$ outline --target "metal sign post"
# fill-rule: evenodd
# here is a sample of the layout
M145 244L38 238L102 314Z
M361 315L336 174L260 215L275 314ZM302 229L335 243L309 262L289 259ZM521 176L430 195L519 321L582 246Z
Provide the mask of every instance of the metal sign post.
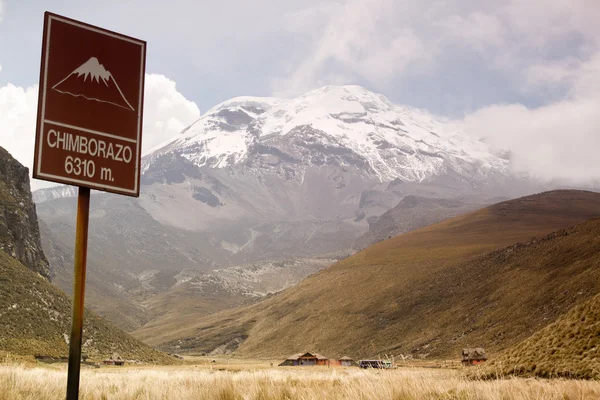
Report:
M80 187L78 195L77 212L76 238L74 260L73 310L72 317L72 327L70 339L67 390L67 400L74 400L78 399L79 391L81 351L83 324L85 287L87 252L88 232L90 197L90 188Z
M67 400L78 400L81 355L90 197L90 188L138 198L140 189L140 170L146 42L52 13L45 12L44 19L33 178L79 186L74 264L73 316L70 342L67 387Z

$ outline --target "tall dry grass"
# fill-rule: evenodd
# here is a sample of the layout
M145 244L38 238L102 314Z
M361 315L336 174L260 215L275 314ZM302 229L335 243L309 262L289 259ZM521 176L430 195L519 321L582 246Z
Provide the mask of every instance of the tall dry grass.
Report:
M492 400L531 399L600 399L600 382L566 380L513 379L490 381L475 381L466 379L460 371L421 369L403 369L388 371L361 370L354 368L343 369L307 368L278 368L250 371L223 371L189 367L152 368L104 368L96 370L82 369L80 398L85 400L124 399L176 399L180 400L193 399L239 400L244 399L268 400L299 399L390 399L394 400L415 399L488 399ZM66 368L31 367L21 364L0 364L0 399L65 399Z

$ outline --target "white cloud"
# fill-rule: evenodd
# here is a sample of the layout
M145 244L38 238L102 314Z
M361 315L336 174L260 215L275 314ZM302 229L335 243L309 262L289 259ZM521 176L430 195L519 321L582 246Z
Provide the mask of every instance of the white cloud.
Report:
M193 102L188 100L177 90L175 82L162 75L152 74L147 74L145 82L144 113L142 151L145 155L149 150L182 131L182 130L200 117L200 112L197 105Z
M37 85L24 88L9 84L0 88L0 145L6 149L21 163L31 169L33 162L33 154L37 106L38 89Z
M551 104L534 108L528 108L520 104L496 105L485 107L465 117L464 122L466 130L474 134L483 135L491 145L498 149L509 149L512 154L513 167L518 171L528 172L542 179L582 184L593 182L600 183L600 158L597 153L600 148L600 136L597 131L600 124L600 114L597 109L600 102L600 79L597 72L600 68L600 51L586 62L569 65L560 64L533 68L538 79L553 84L567 85L569 89L566 99Z
M308 34L315 39L308 53L288 77L273 80L273 94L280 96L289 96L296 95L326 83L351 83L358 78L366 79L374 85L379 86L386 84L391 78L407 69L412 64L428 62L431 58L422 41L411 27L405 26L393 14L388 12L390 7L396 7L398 2L390 0L352 0L342 7L331 6L314 10L319 17L312 24L295 22L290 28L297 29L298 34ZM407 2L402 2L406 7L404 19L410 14ZM302 14L297 18L301 21L306 18L306 14ZM323 18L328 12L330 18Z
M385 91L390 84L418 78L444 80L447 63L463 64L467 68L480 61L485 69L504 75L512 81L515 93L520 93L522 84L539 84L535 70L526 71L534 66L565 63L571 58L582 61L590 57L600 45L600 3L596 0L542 0L487 2L463 0L425 1L417 2L405 0L348 0L344 4L330 3L296 12L286 16L287 28L301 39L295 66L273 81L273 92L277 95L294 95L324 84L338 82L367 82L373 88Z
M525 76L527 85L531 88L536 89L547 87L551 88L556 87L563 87L571 85L576 77L576 71L580 66L581 60L572 57L567 59L552 62L535 64L528 66L525 70Z
M465 16L453 14L441 21L440 25L447 30L448 33L457 38L458 38L478 51L482 51L491 47L496 47L504 43L506 27L497 16L488 14L478 11L474 11Z
M358 80L377 90L385 91L390 83L402 88L402 83L413 79L453 80L456 67L474 71L473 80L457 81L456 90L463 90L463 85L481 85L493 92L495 85L503 85L495 90L506 93L506 84L514 95L533 98L537 106L518 104L492 104L503 100L489 98L486 105L462 119L468 132L484 137L496 147L511 150L515 169L531 173L541 178L583 183L600 177L600 158L596 153L600 146L598 105L600 100L600 3L596 0L510 0L499 2L452 0L429 2L412 2L401 0L350 0L342 7L327 7L313 10L314 23L307 23L310 17L289 26L299 32L306 32L312 40L301 59L288 75L275 81L273 87L277 95L292 95L327 83L351 83ZM488 76L496 81L485 81ZM474 93L479 90L466 87Z
M4 15L4 1L2 0L0 0L0 22L2 22ZM2 66L0 63L0 74L2 71Z
M467 131L484 136L496 149L509 149L514 170L529 173L539 178L547 180L558 180L571 183L585 183L598 180L600 176L600 165L598 154L600 147L600 136L596 130L600 123L600 114L598 108L600 97L595 97L561 102L538 108L532 109L519 105L503 105L486 107L466 117L465 122Z
M143 138L143 152L152 147L179 133L182 129L196 120L200 114L196 104L186 99L182 94L177 91L175 82L161 75L147 74L145 84ZM20 162L31 170L33 163L33 157L38 94L38 85L25 88L8 84L0 88L0 146L5 148ZM32 190L50 185L47 182L36 180L32 180Z

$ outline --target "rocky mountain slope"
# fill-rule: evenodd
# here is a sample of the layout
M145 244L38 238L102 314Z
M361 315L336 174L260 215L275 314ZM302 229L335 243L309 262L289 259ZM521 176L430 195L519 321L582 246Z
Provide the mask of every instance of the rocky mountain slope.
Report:
M149 298L143 305L153 316L143 327L132 332L135 337L143 341L150 340L158 328L169 326L176 326L181 321L195 320L215 312L246 304L250 304L262 298L292 286L307 276L331 265L336 260L324 258L320 259L295 259L266 262L244 265L206 272L200 272L196 270L185 270L172 278L174 282L167 290Z
M458 198L452 199L443 199L429 198L410 195L403 198L398 205L375 219L369 225L369 230L354 242L354 247L359 250L363 249L373 244L392 237L402 233L409 232L444 220L480 208L481 204L474 204L468 200L462 200Z
M0 147L0 249L18 260L32 270L47 278L52 277L48 262L43 252L40 240L38 223L35 204L32 200L29 182L28 169L15 160L4 148Z
M575 304L596 294L600 289L594 257L598 239L594 234L598 222L553 234L542 239L534 239L600 215L600 194L581 191L553 191L504 202L378 243L306 279L298 285L252 305L211 315L198 321L181 321L177 328L164 326L154 331L155 336L147 341L165 348L207 353L227 345L239 354L249 356L279 356L309 347L333 355L351 354L356 357L366 357L374 354L409 355L415 357L455 357L462 347L486 347L491 353L517 343L556 318Z
M227 265L227 257L218 257L208 261L204 256L210 243L208 234L189 232L158 223L136 202L128 198L92 193L88 251L87 291L86 296L91 309L108 318L121 328L130 331L140 328L155 318L160 318L170 306L182 311L186 309L185 304L189 304L191 309L198 311L198 316L256 299L264 294L281 290L334 262L333 258L290 258L217 269L219 265ZM40 214L47 216L42 224L43 244L56 274L54 283L69 294L72 286L72 256L74 249L75 216L72 212L77 201L72 198L59 198L39 204Z
M357 86L327 86L291 100L241 97L217 105L181 134L143 159L143 179L146 194L141 198L142 205L159 222L194 230L207 230L219 225L227 237L234 236L226 229L233 226L239 234L229 243L233 253L251 254L260 244L256 240L273 230L288 232L290 223L301 239L312 237L312 228L305 223L310 220L324 235L319 241L322 246L329 241L335 242L330 251L350 243L353 235L366 228L366 218L381 214L396 205L403 196L419 191L422 185L409 185L403 190L393 190L388 184L395 180L411 183L424 183L448 197L518 191L514 184L519 181L509 173L509 161L491 152L486 144L461 133L457 128L420 111L394 105L384 97ZM296 241L299 253L305 254L304 240Z

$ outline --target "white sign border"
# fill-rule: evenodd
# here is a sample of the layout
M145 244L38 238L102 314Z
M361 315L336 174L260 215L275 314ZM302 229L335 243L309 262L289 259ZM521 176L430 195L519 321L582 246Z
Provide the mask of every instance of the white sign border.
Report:
M139 178L140 162L141 158L140 149L142 125L142 117L144 72L146 44L145 42L110 32L52 14L49 14L46 36L44 68L44 82L42 94L42 106L39 124L40 124L38 135L37 177L53 178L74 183L79 186L88 186L94 189L105 189L112 190L122 193L130 193L135 195L139 195ZM137 126L136 153L136 159L134 189L132 190L120 187L79 180L74 178L52 175L41 172L42 165L43 149L44 126L46 122L45 116L46 106L46 97L48 82L47 76L50 51L50 47L51 28L53 19L59 21L81 28L135 44L140 45L141 51L139 93ZM73 126L73 128L86 132L91 133L89 129L81 127ZM131 139L123 138L119 140L132 141ZM111 134L102 134L108 136Z

